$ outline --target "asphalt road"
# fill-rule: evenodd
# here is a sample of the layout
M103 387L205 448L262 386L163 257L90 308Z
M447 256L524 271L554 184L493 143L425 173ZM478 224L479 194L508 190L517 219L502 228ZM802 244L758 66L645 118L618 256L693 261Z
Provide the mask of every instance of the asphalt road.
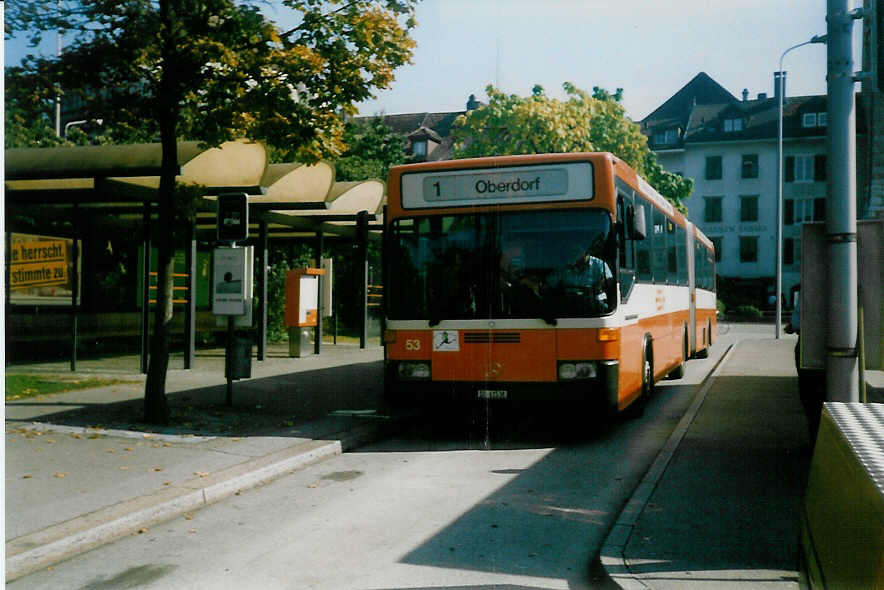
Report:
M612 524L690 403L699 386L730 342L743 335L739 327L720 335L709 359L690 361L684 379L662 382L642 418L607 424L546 414L515 415L491 411L487 421L438 419L414 421L397 436L293 473L265 486L122 539L9 584L8 588L110 589L115 588L317 588L340 589L493 588L526 589L587 588L605 586L592 564Z

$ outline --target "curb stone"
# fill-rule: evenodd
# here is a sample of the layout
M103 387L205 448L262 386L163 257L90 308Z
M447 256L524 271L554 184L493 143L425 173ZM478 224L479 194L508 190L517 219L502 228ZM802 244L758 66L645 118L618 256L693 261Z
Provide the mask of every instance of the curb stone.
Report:
M604 570L612 581L624 590L646 590L650 587L631 572L625 551L637 521L666 470L669 463L703 403L708 392L723 367L737 346L732 343L721 357L695 396L690 406L634 492L623 508L617 520L605 540L600 553L600 560Z

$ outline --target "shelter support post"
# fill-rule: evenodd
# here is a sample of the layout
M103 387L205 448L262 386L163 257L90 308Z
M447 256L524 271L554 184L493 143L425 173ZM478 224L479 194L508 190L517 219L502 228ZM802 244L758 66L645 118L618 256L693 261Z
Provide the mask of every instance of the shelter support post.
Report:
M266 220L262 217L259 221L259 285L258 326L258 341L257 360L262 361L266 360L267 352L268 308L268 270L269 266L268 253L268 225Z
M195 290L196 264L196 231L195 222L191 222L188 228L188 245L185 251L185 262L187 269L187 281L186 285L187 299L185 310L185 336L184 369L192 369L195 356L196 324L196 294Z
M321 346L323 330L323 318L325 311L322 306L323 302L322 292L324 287L323 282L329 278L319 275L318 280L319 285L318 290L319 295L317 308L317 321L314 330L314 353L318 355L321 351ZM321 269L322 265L322 254L324 247L324 233L321 224L316 231L315 253L316 267Z
M141 374L147 374L148 370L149 339L150 327L149 302L149 294L151 258L151 202L145 199L143 209L143 267L142 271L141 312L142 317L141 334Z
M79 235L79 211L77 203L75 202L72 209L72 260L73 264L72 281L72 290L71 303L72 321L71 330L72 330L70 370L75 373L77 369L78 343L78 304L77 297L79 289L79 272L78 274L80 252L78 243Z
M365 211L361 211L357 214L356 225L357 255L356 260L357 284L359 285L360 325L360 350L366 347L368 315L367 311L368 287L368 267L367 252L368 230L368 213Z

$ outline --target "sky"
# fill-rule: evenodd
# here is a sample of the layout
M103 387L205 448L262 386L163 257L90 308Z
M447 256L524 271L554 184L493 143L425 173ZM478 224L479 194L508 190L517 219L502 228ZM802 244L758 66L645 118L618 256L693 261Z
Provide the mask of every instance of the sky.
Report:
M700 72L705 72L739 99L745 87L754 99L761 91L773 95L773 74L785 49L826 32L826 0L423 0L417 4L417 28L411 33L417 43L412 64L399 69L391 89L377 92L377 98L359 105L360 115L461 111L471 93L484 103L489 83L506 92L526 97L536 83L542 85L550 97L564 98L563 82L570 82L587 91L598 85L609 90L624 88L623 104L633 121L644 118ZM825 94L826 46L814 44L793 50L785 57L787 95ZM6 64L18 62L25 51L21 40L6 41ZM283 26L292 21L287 9L271 10L269 16ZM862 26L857 21L855 38L856 70L860 69L858 33ZM55 51L54 37L44 43L45 51ZM850 7L862 0L847 0Z

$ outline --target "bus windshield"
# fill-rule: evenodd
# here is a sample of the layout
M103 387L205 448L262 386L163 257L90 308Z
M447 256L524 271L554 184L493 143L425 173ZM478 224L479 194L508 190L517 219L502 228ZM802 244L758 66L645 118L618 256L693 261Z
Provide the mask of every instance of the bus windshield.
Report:
M582 208L547 211L519 211L492 213L471 213L396 219L391 226L388 256L387 315L390 319L427 319L433 326L444 319L498 319L541 318L552 324L556 318L595 317L611 313L617 304L614 265L616 246L609 212Z

